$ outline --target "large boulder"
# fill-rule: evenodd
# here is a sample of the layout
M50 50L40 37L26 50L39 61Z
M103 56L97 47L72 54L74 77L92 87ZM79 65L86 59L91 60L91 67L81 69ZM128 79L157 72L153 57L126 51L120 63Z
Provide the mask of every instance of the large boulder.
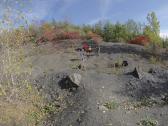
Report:
M138 79L142 79L143 75L141 70L140 69L135 67L133 71L128 73L128 75L131 75Z
M59 83L58 83L61 88L62 89L66 89L70 90L77 89L80 85L82 77L81 75L77 73L73 73L73 74L68 75L60 80Z

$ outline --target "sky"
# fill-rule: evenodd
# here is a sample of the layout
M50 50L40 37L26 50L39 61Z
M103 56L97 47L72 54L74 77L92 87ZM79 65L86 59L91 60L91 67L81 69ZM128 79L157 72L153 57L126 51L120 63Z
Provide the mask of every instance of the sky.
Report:
M26 11L26 15L30 21L34 20L38 21L41 20L50 20L54 19L57 21L68 21L72 23L80 25L85 24L93 24L101 20L108 20L114 23L118 21L122 23L126 22L129 19L133 19L138 22L145 23L146 23L146 17L149 12L154 11L156 14L160 22L161 30L161 34L164 35L168 35L168 0L30 0L33 1L29 4L27 4L27 9L28 7L31 11L32 12Z

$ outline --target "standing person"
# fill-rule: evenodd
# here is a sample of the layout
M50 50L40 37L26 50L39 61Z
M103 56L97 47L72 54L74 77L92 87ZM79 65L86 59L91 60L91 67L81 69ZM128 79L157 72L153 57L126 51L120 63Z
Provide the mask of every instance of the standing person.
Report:
M85 70L86 68L86 64L87 58L85 50L83 48L79 50L80 60L81 62L79 66L79 69L81 69Z
M85 51L88 58L89 57L92 51L91 41L92 42L91 40L88 40L88 42L84 42L82 45L82 47ZM90 43L90 44L89 45L89 43Z

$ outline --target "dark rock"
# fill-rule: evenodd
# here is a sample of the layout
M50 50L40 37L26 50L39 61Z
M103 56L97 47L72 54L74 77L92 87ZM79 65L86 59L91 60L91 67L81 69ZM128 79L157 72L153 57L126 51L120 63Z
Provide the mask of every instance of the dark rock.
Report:
M154 74L152 73L156 73L156 71L152 68L150 68L148 72L149 73Z
M75 74L69 75L68 75L60 80L58 83L61 88L62 89L66 89L71 90L76 89L77 91L77 87L78 88L81 81L81 75L79 74L73 73Z
M119 63L115 63L114 65L116 68L120 66Z
M62 90L63 89L67 89L72 90L73 88L77 89L79 86L73 83L68 76L64 78L60 81L58 82L60 83L58 83Z
M114 67L119 68L120 67L124 67L128 66L128 62L126 61L121 62L123 63L116 63L113 65L109 65L110 67Z
M82 65L80 64L78 67L78 69L82 69Z
M166 103L164 104L168 104L168 94L165 95L160 99Z
M142 77L141 73L135 66L135 69L131 72L127 74L130 75L131 75L135 77L136 78L141 79Z
M128 66L128 61L123 61L122 66L124 66L124 67Z
M78 48L76 49L74 50L78 52L82 51L82 48Z

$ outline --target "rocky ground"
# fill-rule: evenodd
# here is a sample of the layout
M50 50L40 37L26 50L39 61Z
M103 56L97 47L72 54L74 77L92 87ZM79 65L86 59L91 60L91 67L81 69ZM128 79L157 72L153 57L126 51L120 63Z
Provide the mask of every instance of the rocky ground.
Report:
M26 60L31 61L33 69L32 80L38 89L50 103L57 103L58 111L51 111L50 115L43 124L45 126L134 126L138 125L147 126L168 126L168 54L162 53L153 55L143 47L139 46L123 44L101 44L101 52L99 56L92 56L88 57L85 63L86 67L84 70L78 69L78 66L81 62L78 52L75 52L73 48L58 50L49 44L41 45L37 48L32 50L28 50ZM63 89L59 84L61 80L72 73L77 73L81 75L82 79L78 89L76 90ZM122 65L124 60L129 64ZM137 73L132 73L136 67Z

